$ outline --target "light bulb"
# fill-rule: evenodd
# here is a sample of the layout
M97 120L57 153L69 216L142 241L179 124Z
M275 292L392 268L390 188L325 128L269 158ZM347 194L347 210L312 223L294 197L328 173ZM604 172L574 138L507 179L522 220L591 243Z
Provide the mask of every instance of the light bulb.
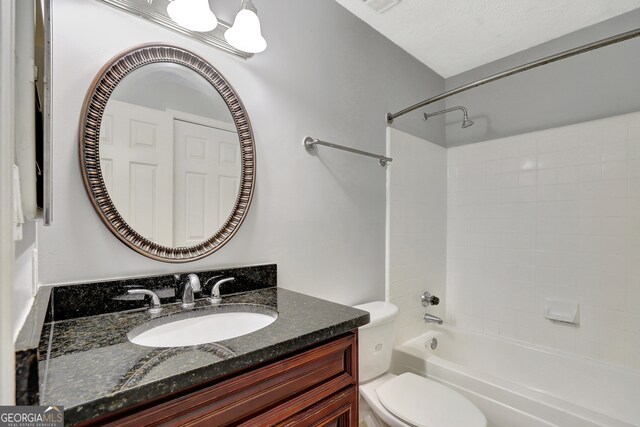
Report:
M172 0L167 7L167 13L172 20L179 25L191 31L203 32L207 32L215 29L218 24L216 16L210 9L208 0Z
M254 6L250 0L243 0L241 4L240 10L236 16L232 27L226 31L224 35L227 42L232 46L242 51L250 53L260 53L266 49L267 43L261 33L261 25Z

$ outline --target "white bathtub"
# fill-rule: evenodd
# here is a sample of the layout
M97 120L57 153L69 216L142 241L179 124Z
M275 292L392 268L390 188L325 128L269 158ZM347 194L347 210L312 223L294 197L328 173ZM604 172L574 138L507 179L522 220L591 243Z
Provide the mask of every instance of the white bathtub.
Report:
M559 426L574 427L609 426L614 427L640 426L640 372L611 365L575 355L530 345L514 340L474 333L447 327L441 327L396 347L393 358L393 373L413 372L448 385L472 400L485 414L491 427ZM438 340L437 350L431 350L429 345L433 337Z

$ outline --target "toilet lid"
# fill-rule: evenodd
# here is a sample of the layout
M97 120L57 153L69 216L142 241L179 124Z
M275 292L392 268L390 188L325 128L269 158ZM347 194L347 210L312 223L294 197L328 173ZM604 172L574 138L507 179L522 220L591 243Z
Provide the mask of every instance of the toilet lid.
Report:
M398 418L407 423L419 427L486 427L486 419L480 410L462 395L451 389L436 382L411 373L404 373L379 386L375 390L379 400L386 409Z

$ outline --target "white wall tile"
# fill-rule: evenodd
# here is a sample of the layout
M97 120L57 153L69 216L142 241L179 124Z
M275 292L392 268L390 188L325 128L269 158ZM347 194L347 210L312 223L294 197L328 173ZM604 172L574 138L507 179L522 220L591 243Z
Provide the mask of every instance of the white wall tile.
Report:
M578 171L578 178L579 182L586 182L599 180L601 177L601 171L602 169L600 161L599 163L580 165Z
M557 181L560 185L560 183L573 183L578 182L578 167L574 165L575 166L571 166L561 167L557 169Z
M615 161L626 160L628 157L628 153L627 151L628 145L626 141L622 142L618 142L603 145L602 156L602 162Z
M447 319L457 326L515 338L524 341L640 369L640 267L640 112L627 115L449 149L448 165L462 175L484 180L485 186L468 184L463 191L450 173L447 200L456 207L448 212L447 296L449 300ZM580 304L580 326L574 326L551 322L544 318L544 300L551 297L573 300ZM508 174L517 177L509 181L503 176ZM463 211L464 221L458 219Z
M585 164L600 163L602 160L602 147L600 146L587 145L580 148L579 151L579 164Z
M640 162L637 162L637 160L619 160L617 161L611 161L603 162L602 167L602 176L603 180L613 180L626 179L631 170L633 172L635 177L640 177ZM632 169L629 165L633 165Z
M625 333L625 365L633 368L640 369L640 334L632 333Z

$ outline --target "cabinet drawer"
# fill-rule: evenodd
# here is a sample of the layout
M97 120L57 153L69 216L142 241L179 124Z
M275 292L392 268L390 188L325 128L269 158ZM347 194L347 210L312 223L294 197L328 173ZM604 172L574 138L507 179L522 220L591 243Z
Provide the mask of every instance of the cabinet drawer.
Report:
M252 426L251 420L256 415L266 413L279 406L279 420L285 419L347 387L357 384L357 341L356 334L352 333L344 337L304 352L222 381L126 417L113 421L111 425L125 426L160 425L182 426L186 425L221 426L246 422Z
M358 390L357 386L352 386L340 392L335 394L315 404L283 422L275 423L269 420L265 423L258 422L252 425L276 425L279 427L335 427L356 427L358 424Z

